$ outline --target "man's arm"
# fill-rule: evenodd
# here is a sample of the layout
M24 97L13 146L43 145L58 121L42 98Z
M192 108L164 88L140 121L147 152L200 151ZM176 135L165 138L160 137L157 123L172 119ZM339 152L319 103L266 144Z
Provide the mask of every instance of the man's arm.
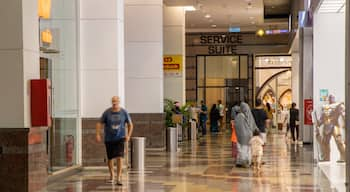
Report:
M96 124L96 140L97 142L101 142L101 128L105 125L103 123L99 122Z
M126 137L126 142L128 142L129 141L133 131L133 124L134 123L131 122L127 123L128 133L128 135Z

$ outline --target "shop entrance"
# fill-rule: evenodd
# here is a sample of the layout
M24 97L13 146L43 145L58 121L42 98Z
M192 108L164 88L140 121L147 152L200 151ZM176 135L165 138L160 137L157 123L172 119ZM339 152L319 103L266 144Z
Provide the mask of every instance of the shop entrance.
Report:
M289 109L290 109L292 101L291 76L292 57L288 55L277 55L275 56L257 56L255 59L255 85L256 89L255 92L256 98L261 98L266 106L267 102L271 107L271 111L273 112L272 127L279 127L279 130L286 131L287 125L285 119Z
M235 102L244 101L248 96L248 55L222 56L210 56L206 55L204 56L197 56L197 100L198 104L201 100L205 101L206 105L208 106L208 110L212 109L213 104L217 104L220 99L226 108L225 121L227 126L229 124L230 120L231 109Z

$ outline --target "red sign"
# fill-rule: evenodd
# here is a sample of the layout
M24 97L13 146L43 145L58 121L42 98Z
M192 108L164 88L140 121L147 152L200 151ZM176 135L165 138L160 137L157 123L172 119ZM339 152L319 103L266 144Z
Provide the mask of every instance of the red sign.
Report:
M311 99L305 99L304 102L304 124L307 125L313 125L312 119L313 105L313 100Z
M38 127L42 126L49 127L51 126L50 103L50 81L46 79L37 79L35 80L31 80L31 121L32 127Z

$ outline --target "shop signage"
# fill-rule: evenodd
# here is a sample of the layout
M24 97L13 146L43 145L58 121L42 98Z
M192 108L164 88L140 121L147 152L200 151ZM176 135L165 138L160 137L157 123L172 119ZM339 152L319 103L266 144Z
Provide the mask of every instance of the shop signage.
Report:
M164 75L167 76L182 76L183 57L182 55L164 55L163 59L163 63Z
M229 34L209 35L201 35L200 38L200 45L205 46L207 46L209 56L210 55L219 55L232 54L236 54L237 49L237 45L243 44L242 43L242 37L240 34L234 33L229 33Z
M320 89L320 101L327 101L328 100L328 96L329 94L328 89Z
M313 120L312 116L313 110L313 100L311 99L305 99L304 102L304 124L307 125L313 125Z

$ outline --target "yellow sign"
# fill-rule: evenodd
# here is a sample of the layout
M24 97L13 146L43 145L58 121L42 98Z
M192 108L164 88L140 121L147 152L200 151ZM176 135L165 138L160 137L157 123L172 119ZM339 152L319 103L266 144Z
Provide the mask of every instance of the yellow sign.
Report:
M163 66L164 72L166 75L170 75L181 76L182 74L183 60L183 56L181 55L164 55L163 60Z
M50 30L48 29L47 29L41 32L41 39L43 43L48 43L48 44L52 43L52 34Z
M38 16L45 19L49 19L50 18L51 10L51 0L38 0Z

